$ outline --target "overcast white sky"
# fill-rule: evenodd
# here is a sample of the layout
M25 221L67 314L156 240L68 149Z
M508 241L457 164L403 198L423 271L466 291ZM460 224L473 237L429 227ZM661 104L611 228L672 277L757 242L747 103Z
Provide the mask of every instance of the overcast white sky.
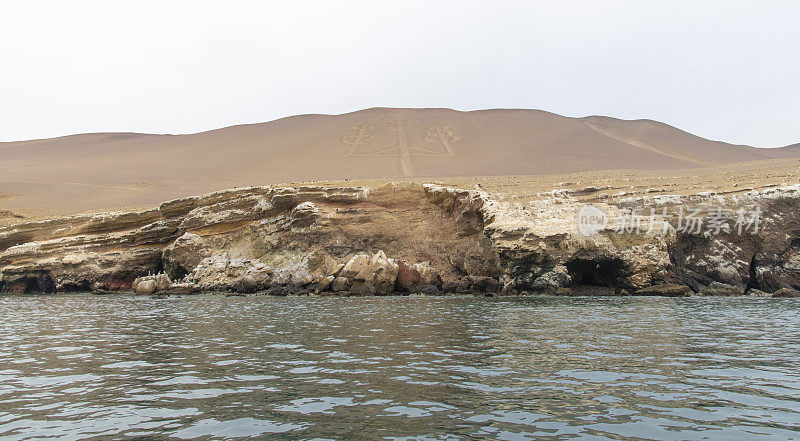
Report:
M405 107L446 107L464 110L491 108L538 108L570 116L599 114L629 119L650 117L708 138L760 146L778 146L800 142L800 1L608 1L414 1L198 1L70 1L2 0L0 7L0 140L17 140L96 131L130 131L160 133L191 133L235 124L261 122L300 113L340 113L376 106Z

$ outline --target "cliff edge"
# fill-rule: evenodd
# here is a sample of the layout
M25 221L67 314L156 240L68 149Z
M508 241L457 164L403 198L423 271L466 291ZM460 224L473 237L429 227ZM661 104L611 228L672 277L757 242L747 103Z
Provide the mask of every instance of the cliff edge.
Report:
M545 294L672 295L724 295L795 296L800 288L800 186L785 186L721 195L706 192L689 195L605 194L594 187L543 192L525 203L510 202L480 189L459 189L435 184L391 183L374 187L311 186L241 188L174 200L149 210L76 216L18 224L0 229L0 292L17 293L89 291L158 293L211 291L273 294L372 295L399 293L474 293L494 295Z

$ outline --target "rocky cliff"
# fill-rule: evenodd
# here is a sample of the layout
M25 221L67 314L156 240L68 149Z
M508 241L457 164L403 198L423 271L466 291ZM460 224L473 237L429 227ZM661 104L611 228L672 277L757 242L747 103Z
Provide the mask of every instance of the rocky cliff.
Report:
M308 186L242 188L175 200L146 211L78 216L20 224L0 229L0 292L135 291L144 293L213 291L258 292L279 295L306 293L325 295L412 293L553 294L763 295L794 296L800 286L800 187L781 187L726 195L704 194L680 196L617 195L591 198L598 189L591 187L578 191L553 190L524 204L504 202L502 195L426 184L388 184L374 188ZM592 232L581 230L586 203L604 219ZM683 216L683 209L693 209L694 216ZM701 215L705 222L688 224Z

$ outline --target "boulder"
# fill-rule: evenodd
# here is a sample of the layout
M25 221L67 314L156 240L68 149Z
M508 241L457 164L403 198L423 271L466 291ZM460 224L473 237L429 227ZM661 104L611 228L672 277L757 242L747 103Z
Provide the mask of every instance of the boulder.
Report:
M782 288L772 294L772 297L779 298L793 298L800 297L800 291L792 288Z
M692 291L687 285L669 284L663 284L661 285L654 285L640 289L634 292L633 295L640 296L653 296L676 297L686 297L692 295Z
M557 266L534 280L531 286L535 291L552 291L562 287L566 287L571 283L572 279L566 266Z
M370 265L370 256L365 253L359 253L351 257L339 273L339 277L350 279L354 279L356 276L358 274Z
M358 265L362 269L353 277L352 290L364 294L388 294L394 291L395 283L399 270L399 266L393 259L389 259L383 251L377 251L372 257L366 265ZM348 269L347 264L342 272L346 272Z
M736 296L740 296L745 294L744 290L741 287L723 283L717 282L712 282L709 286L699 292L700 295L707 296L721 296L725 297Z
M404 260L397 260L398 272L396 284L399 290L413 292L419 292L419 287L425 285L434 286L438 288L442 283L441 278L429 261L411 264Z
M339 276L334 279L331 284L331 288L334 292L338 292L345 291L348 289L350 283L348 278Z
M316 292L320 292L324 291L330 287L335 279L334 275L330 275L321 280L317 285L316 289L315 290Z
M260 261L237 258L232 258L226 252L203 259L186 277L187 282L196 284L205 290L230 291L243 292L247 293L265 290L269 287L273 271L270 267Z
M322 278L320 275L315 273L316 274L308 274L303 277L298 281L298 285L301 286L305 286L309 285L313 283L318 283Z
M417 269L406 261L404 260L397 260L398 267L397 284L398 289L405 291L410 291L422 281L421 276Z
M141 280L135 284L134 288L133 288L136 294L151 295L157 292L157 284L155 280L147 278L149 279Z
M753 288L749 289L746 293L748 296L755 297L771 297L772 295L773 294L764 291Z
M163 291L171 289L173 284L169 276L164 273L162 273L155 276L155 280L158 291Z
M428 260L423 262L418 262L413 265L414 269L420 276L420 283L425 285L429 285L440 286L442 282L441 277L436 270Z
M308 274L300 279L300 285L305 285L318 284L327 277L331 276L335 277L344 266L337 261L324 251L318 250L313 250L304 257L299 268L294 269L291 273L299 274L306 273Z
M172 288L173 284L171 280L167 274L161 273L156 275L150 275L136 278L131 285L131 289L138 294L151 294L164 291L168 291ZM103 287L98 289L103 290Z

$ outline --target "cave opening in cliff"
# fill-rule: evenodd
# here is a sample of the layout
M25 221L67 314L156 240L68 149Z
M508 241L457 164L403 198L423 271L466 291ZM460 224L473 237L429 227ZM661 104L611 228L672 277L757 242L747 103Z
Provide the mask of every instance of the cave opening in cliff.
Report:
M92 291L91 285L88 281L84 280L79 282L71 283L66 283L58 287L58 292L87 292Z
M40 274L33 277L26 277L21 280L20 284L24 285L23 292L26 293L55 293L55 284L51 277L47 274Z
M624 263L619 259L602 259L598 260L577 258L567 262L566 266L571 277L573 285L584 285L608 287L616 287L618 279L621 277Z

